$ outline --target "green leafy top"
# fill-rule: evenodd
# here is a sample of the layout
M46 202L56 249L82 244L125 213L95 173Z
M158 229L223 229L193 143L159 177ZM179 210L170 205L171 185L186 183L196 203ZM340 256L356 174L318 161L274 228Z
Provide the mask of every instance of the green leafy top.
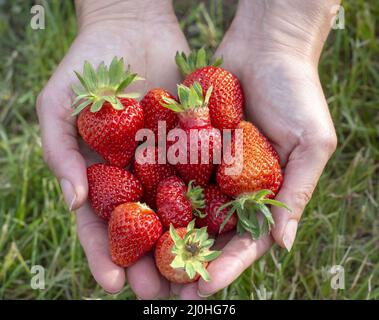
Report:
M264 189L253 193L244 195L243 195L234 200L227 203L219 207L217 214L226 207L230 207L230 208L223 222L220 227L220 231L222 230L234 212L238 215L237 231L242 235L245 231L249 232L254 240L259 239L261 235L265 234L271 230L271 226L275 224L270 210L267 205L272 205L284 208L291 212L290 208L283 203L266 197L274 193L270 190ZM259 223L257 215L258 211L262 213L264 218L262 223Z
M183 239L181 238L176 231L172 224L170 226L170 235L174 242L172 253L176 256L170 265L173 268L180 268L185 270L191 280L198 274L206 281L210 281L210 277L204 265L205 262L209 262L215 259L220 255L221 251L214 251L210 250L214 243L214 239L209 239L206 226L200 229L194 228L195 220L192 220L187 227L187 231Z
M178 90L178 95L179 103L175 100L171 98L166 97L162 97L163 101L161 105L173 111L178 113L189 112L194 112L198 114L202 114L204 110L208 111L208 105L209 101L213 88L211 85L207 90L205 96L203 95L203 91L201 86L199 82L194 82L190 87L180 84L177 86ZM208 114L208 112L205 113Z
M96 71L88 61L85 61L83 70L83 74L75 73L80 82L80 85L73 85L72 88L76 95L76 97L71 106L75 109L72 115L74 116L78 114L91 103L90 112L95 112L99 111L105 102L109 102L114 109L118 110L122 110L124 107L118 98L139 98L139 93L124 93L124 89L133 82L139 80L143 80L143 78L138 77L136 73L131 73L129 68L125 70L124 60L121 58L114 57L109 67L105 66L104 62L100 63Z
M181 53L177 52L175 58L176 63L181 73L185 76L189 75L189 74L198 69L208 66L213 66L217 67L221 65L223 61L222 58L216 59L212 64L210 56L206 52L204 48L202 48L197 51L195 50L190 52L188 56L183 52Z
M193 214L202 218L206 216L200 209L203 209L205 206L205 202L203 189L199 186L193 186L194 180L191 180L188 185L186 196L189 200L190 201L192 206Z

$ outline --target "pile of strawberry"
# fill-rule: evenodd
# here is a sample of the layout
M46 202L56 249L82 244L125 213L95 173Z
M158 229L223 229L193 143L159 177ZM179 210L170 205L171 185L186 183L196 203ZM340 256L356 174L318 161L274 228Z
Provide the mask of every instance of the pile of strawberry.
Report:
M286 206L272 199L278 191L282 181L282 174L277 153L260 131L251 123L243 120L244 99L241 85L237 77L219 66L221 61L211 64L203 49L189 55L177 54L176 61L185 78L179 86L177 98L162 88L151 89L138 103L136 93L123 93L126 87L140 78L125 68L123 60L114 58L109 68L102 62L96 70L86 61L82 74L76 73L81 83L72 88L77 96L73 103L79 134L88 146L102 156L106 163L94 164L88 168L89 201L95 213L108 222L110 255L114 263L123 267L128 267L149 251L154 250L156 265L162 275L172 282L185 283L196 281L201 277L206 280L210 279L206 269L208 263L216 258L221 253L211 249L218 234L236 229L240 233L249 232L255 240L274 223L268 205ZM141 151L142 162L137 156L138 144L136 136L140 129L150 129L153 134L154 146ZM217 165L212 152L221 150L229 144L233 161L222 160ZM170 133L176 128L180 128L187 139L170 139ZM208 162L202 158L204 137L209 144ZM184 150L184 160L173 164L167 160L170 156L175 159ZM224 129L229 129L230 139L226 142L222 133ZM162 145L160 122L165 124L164 140ZM236 143L237 133L240 134L240 144ZM194 129L199 135L191 136ZM241 168L236 173L232 169L237 167Z

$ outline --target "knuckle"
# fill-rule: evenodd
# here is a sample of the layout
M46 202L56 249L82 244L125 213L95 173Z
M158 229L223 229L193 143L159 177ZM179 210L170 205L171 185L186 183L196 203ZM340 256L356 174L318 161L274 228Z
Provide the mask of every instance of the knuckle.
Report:
M328 156L331 156L333 154L337 147L337 137L335 131L333 130L334 131L326 132L325 132L317 137L317 141L316 142L318 146L324 150L326 150L328 154Z
M85 249L86 253L88 253L88 251L93 252L99 250L102 244L101 241L102 237L93 237L94 234L101 234L106 227L106 222L98 220L90 220L83 223L77 225L77 233L79 237L80 241L82 245Z
M36 99L36 110L38 115L40 115L43 111L44 106L45 104L46 99L47 101L47 96L49 95L45 87L38 95Z
M48 83L42 90L38 95L36 99L36 108L37 114L40 118L45 112L45 114L50 113L48 114L54 113L58 117L62 117L67 116L67 114L70 110L69 105L66 109L66 104L70 102L70 97L60 94L55 94Z
M306 205L311 199L315 186L314 184L308 184L303 186L302 185L302 189L295 193L294 196L294 200L296 208L298 212L302 212Z
M333 152L337 149L338 141L337 136L334 130L331 136L331 138L329 142L329 145L331 153L335 153Z
M53 163L54 163L54 152L50 149L45 147L44 149L43 147L43 159L46 164L51 168Z

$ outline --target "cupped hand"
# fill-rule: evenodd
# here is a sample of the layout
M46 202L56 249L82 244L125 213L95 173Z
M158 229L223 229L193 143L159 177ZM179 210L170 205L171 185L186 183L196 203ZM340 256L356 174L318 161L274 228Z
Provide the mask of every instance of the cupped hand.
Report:
M77 210L77 232L87 257L90 269L95 279L107 292L116 293L124 287L126 277L130 286L137 296L150 299L169 296L169 284L160 277L151 256L145 256L126 271L112 262L108 249L107 223L96 216L87 201L87 185L86 168L89 164L102 161L82 144L80 146L76 126L76 118L71 116L72 111L70 107L73 97L71 87L76 81L74 70L81 72L86 59L96 67L102 60L108 65L114 56L123 57L126 64L130 64L132 70L147 80L138 82L130 91L138 91L142 94L151 88L160 86L174 92L180 79L174 60L176 51L187 51L188 47L172 9L165 10L162 7L162 12L158 14L146 11L136 19L127 18L107 19L106 14L90 23L81 26L78 36L37 99L37 109L41 130L42 142L45 160L59 181L67 204L71 210Z
M167 297L171 292L185 299L193 299L212 294L227 286L249 266L269 249L274 241L289 250L292 246L301 214L313 191L327 161L336 147L336 136L319 80L317 70L318 54L308 54L310 45L294 44L290 41L279 43L261 36L250 36L235 22L215 55L224 57L224 67L235 73L241 79L245 92L247 117L260 128L273 144L279 153L284 172L283 186L276 198L285 203L292 209L292 214L273 207L275 226L271 233L254 242L247 235L241 236L230 233L219 237L217 241L218 248L223 248L220 256L207 267L212 279L208 284L204 280L188 285L171 285L159 275L151 255L147 255L126 270L112 263L109 255L106 223L95 215L86 200L87 190L86 165L100 160L84 146L79 146L75 118L71 117L72 84L76 82L73 70L81 71L85 59L97 66L102 60L109 64L114 56L124 57L133 70L146 79L129 90L145 91L150 88L161 86L174 92L179 77L173 58L176 51L188 51L187 45L172 10L163 10L164 14L143 14L144 19L100 19L81 27L79 34L65 57L37 99L37 108L40 124L45 160L60 182L65 200L70 208L77 211L77 223L79 238L86 254L92 274L98 283L108 292L115 293L122 289L126 279L137 296L147 299ZM248 20L247 26L254 28Z
M242 83L245 97L245 116L251 121L267 136L279 154L284 176L283 184L276 198L292 209L291 213L284 209L277 207L272 208L275 225L270 235L265 236L257 241L253 241L248 235L239 236L235 235L225 239L222 254L208 266L208 270L212 280L207 283L200 280L196 289L203 297L212 294L227 286L257 259L263 255L274 242L290 251L293 245L301 215L313 192L327 162L336 148L336 135L317 71L318 54L310 51L307 45L296 44L285 37L271 38L258 31L254 33L250 30L254 27L250 20L245 21L245 17L235 20L216 53L216 57L222 56L224 61L223 67L236 74ZM268 26L260 25L262 29ZM321 42L317 47L323 47Z

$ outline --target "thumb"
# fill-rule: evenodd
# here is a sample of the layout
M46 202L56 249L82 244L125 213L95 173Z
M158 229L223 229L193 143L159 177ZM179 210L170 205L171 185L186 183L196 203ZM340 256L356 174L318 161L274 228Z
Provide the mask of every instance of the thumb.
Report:
M310 145L298 145L292 152L289 157L284 174L284 180L281 189L276 198L276 200L283 202L291 209L290 213L285 209L277 207L272 208L273 217L275 222L275 226L272 230L272 235L276 243L290 251L293 245L295 239L299 221L306 205L309 201L316 186L320 176L330 156L335 149L336 140L334 136L322 139L314 138L316 140Z
M65 201L70 210L74 210L80 207L86 200L88 190L85 161L80 153L76 135L77 135L75 122L75 118L71 117L70 102L70 97L64 95L57 96L45 89L38 95L36 107L41 130L41 137L44 156L44 160L57 178L61 186Z

